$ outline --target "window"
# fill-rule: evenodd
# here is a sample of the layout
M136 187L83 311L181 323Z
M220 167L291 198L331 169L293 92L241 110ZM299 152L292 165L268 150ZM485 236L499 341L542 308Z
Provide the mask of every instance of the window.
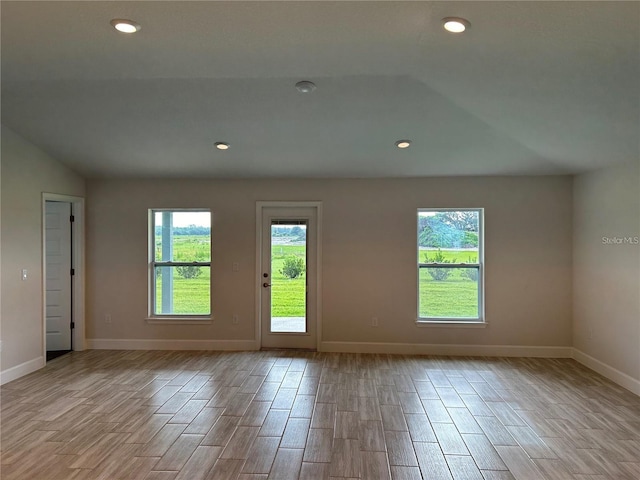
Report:
M209 211L199 210L150 210L150 316L183 316L187 317L200 316L209 316L211 312L210 276L211 266L211 215Z
M417 217L418 271L418 321L483 322L483 209L419 209Z

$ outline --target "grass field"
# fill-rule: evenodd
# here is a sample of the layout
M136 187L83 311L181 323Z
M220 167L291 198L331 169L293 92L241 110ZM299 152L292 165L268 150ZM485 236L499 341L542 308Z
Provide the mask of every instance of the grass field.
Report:
M272 248L272 267L271 290L272 294L271 309L271 313L272 317L305 317L305 294L306 276L290 279L285 276L281 272L285 257L293 255L305 259L305 247L302 245L298 246L286 245L274 245Z
M447 318L478 317L478 292L477 283L467 278L462 277L460 270L455 269L447 279L442 281L435 281L424 267L419 270L419 317L443 317Z
M210 267L201 267L201 274L196 278L187 279L183 278L174 271L173 274L174 290L173 307L172 314L195 314L206 315L210 313ZM156 282L157 301L156 304L156 314L161 314L162 290L162 278L160 275Z
M197 314L206 315L210 313L210 267L200 267L200 274L195 278L184 278L177 273L176 268L170 268L173 278L173 314ZM175 235L174 240L174 261L206 261L210 260L210 240L208 236L186 235ZM162 302L162 275L158 275L156 281L156 305L155 314L162 314L161 308ZM156 236L156 244L155 253L157 261L161 259L160 236Z
M435 281L424 267L419 270L419 317L476 317L478 313L477 283L462 276L462 270L454 269L445 281ZM274 245L272 251L272 317L305 317L305 276L294 279L287 278L280 273L285 257L292 255L304 258L304 246ZM173 267L174 297L173 314L208 314L210 300L210 268L202 267L199 277L187 279L180 276ZM187 259L196 255L202 255L202 251L209 251L208 239L204 236L176 236L174 242L174 259ZM471 263L476 260L476 252L466 252L441 250L446 260ZM157 301L156 314L160 314L162 277L159 276L156 283ZM425 251L420 251L420 261L424 262ZM428 251L427 256L432 259L434 252Z
M462 263L476 263L478 255L476 251L470 251L453 250L441 249L440 251L444 259L449 261L451 263L457 262ZM432 262L435 255L436 255L437 251L432 249L426 250L420 249L420 263L427 263Z
M478 317L478 284L463 275L463 269L451 269L451 273L446 280L438 281L434 280L430 274L428 268L420 268L419 273L419 317L431 317L458 318ZM477 263L477 252L442 249L440 252L445 261L463 263ZM420 263L427 263L432 262L437 252L433 250L420 250Z

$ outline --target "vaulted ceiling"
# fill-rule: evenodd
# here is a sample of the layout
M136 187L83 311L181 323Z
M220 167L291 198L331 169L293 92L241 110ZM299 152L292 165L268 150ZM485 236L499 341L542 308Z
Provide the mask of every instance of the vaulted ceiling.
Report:
M1 2L2 123L87 177L394 177L420 176L553 174L574 173L639 158L640 118L640 2L501 2L381 2L270 1L13 2ZM472 24L464 34L450 34L441 27L443 17L463 17ZM131 18L143 27L136 35L120 34L109 23L114 18ZM318 87L313 93L299 93L294 86L300 80L311 80ZM411 147L401 151L393 145L399 139L411 139ZM229 142L232 148L222 152L213 147L216 141Z

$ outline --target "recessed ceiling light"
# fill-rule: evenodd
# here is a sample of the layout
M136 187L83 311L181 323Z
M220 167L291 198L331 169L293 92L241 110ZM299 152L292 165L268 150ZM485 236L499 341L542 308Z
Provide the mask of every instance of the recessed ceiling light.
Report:
M313 82L309 81L301 81L295 84L297 90L302 93L309 93L313 92L316 88L316 86Z
M139 24L131 20L123 19L113 19L110 23L115 29L122 33L134 33L138 32L141 28Z
M409 140L400 140L395 143L396 148L405 149L409 147L411 145L411 141Z
M453 17L447 17L442 20L444 29L452 33L461 33L471 26L469 21L465 19L461 18Z
M220 150L227 150L230 148L230 144L229 144L225 142L216 142L215 145L216 148Z

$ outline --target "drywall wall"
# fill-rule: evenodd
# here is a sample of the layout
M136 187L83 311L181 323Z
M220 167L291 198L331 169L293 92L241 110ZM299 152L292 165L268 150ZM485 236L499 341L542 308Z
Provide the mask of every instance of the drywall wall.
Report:
M608 366L635 380L640 388L640 169L638 161L577 176L574 181L574 205L573 250L574 254L573 337L574 348L592 358L576 357L592 367L614 377L618 381L631 388L630 384L613 372L604 371Z
M0 335L2 339L1 366L2 372L21 368L30 369L42 361L43 350L42 247L42 192L79 196L85 196L85 180L6 127L2 126L1 166L2 170L1 187L1 257L2 295ZM21 279L21 270L26 268L28 273L26 281Z
M94 180L88 182L87 219L87 339L165 340L254 340L255 315L255 201L323 201L322 324L324 342L386 342L400 344L510 345L571 347L571 227L572 181L570 177L478 177L472 178L383 179L377 180ZM416 209L420 207L485 207L486 315L489 324L485 329L416 327L417 282L416 265ZM214 322L209 325L151 325L147 323L147 291L148 208L194 208L210 208L213 214L213 244L212 277ZM371 316L379 317L379 327L370 327ZM232 314L239 314L239 324L232 324ZM241 266L237 273L231 269L235 261ZM108 313L112 323L104 322Z

